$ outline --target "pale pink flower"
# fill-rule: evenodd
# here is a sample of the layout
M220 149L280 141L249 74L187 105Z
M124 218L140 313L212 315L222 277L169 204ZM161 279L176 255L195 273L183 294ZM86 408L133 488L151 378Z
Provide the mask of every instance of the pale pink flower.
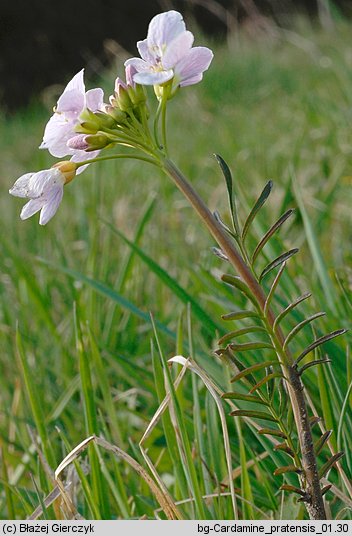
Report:
M181 14L172 10L155 16L150 22L146 39L137 43L137 47L142 58L131 58L125 62L125 66L133 66L137 72L133 76L134 83L145 85L161 85L171 80L173 91L179 86L183 87L198 83L203 78L203 72L207 70L213 58L213 54L211 50L205 47L192 47L194 37L192 33L187 31Z
M76 136L75 128L79 123L79 117L85 107L94 112L103 109L103 90L99 88L92 89L86 92L83 76L85 71L82 68L67 85L63 93L59 99L53 115L47 124L45 130L42 144L40 146L41 149L48 149L51 154L56 157L61 158L68 155L72 155L71 161L78 162L93 158L99 154L99 151L86 153L84 150L76 150L69 146L68 142L72 137ZM82 172L86 166L79 167L78 173Z
M16 180L9 192L13 196L30 199L28 203L23 207L20 216L22 220L26 219L41 211L39 221L40 225L45 225L55 214L61 202L63 195L63 189L64 185L72 180L76 174L76 165L70 162L60 162L50 169L34 172L26 173Z

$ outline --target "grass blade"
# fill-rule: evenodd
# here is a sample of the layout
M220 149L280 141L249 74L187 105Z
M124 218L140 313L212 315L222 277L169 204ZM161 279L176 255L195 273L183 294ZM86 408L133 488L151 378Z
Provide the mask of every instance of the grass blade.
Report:
M82 403L84 411L86 430L89 435L95 435L99 434L99 429L97 419L98 413L95 398L96 397L91 375L90 364L83 342L79 314L76 306L74 312L77 351L79 358L79 369L81 381ZM111 513L110 514L109 502L106 496L105 481L103 483L102 475L98 458L96 452L93 448L88 448L91 470L93 494L95 502L99 508L99 519L110 519Z
M39 391L33 380L32 374L29 367L23 348L21 336L19 331L17 328L16 335L16 347L19 365L21 371L26 393L28 398L33 417L37 431L42 443L44 453L47 461L51 468L55 467L55 457L48 435L43 412L43 406L39 398Z
M352 382L351 382L347 390L342 406L338 424L337 433L337 449L340 450L342 441L341 442L342 434L342 428L346 412L348 409L349 400L352 389Z
M37 258L38 261L46 265L67 275L72 278L87 284L100 294L116 302L123 308L129 311L149 324L150 322L150 318L149 314L144 312L141 310L131 302L122 296L117 292L100 281L91 278L75 270L60 266L57 265L43 258ZM163 324L157 321L155 323L158 329L163 333L174 339L175 339L175 333L170 330Z
M110 223L105 222L111 231L122 239L131 249L134 253L138 255L141 259L156 276L185 304L190 303L194 314L208 330L213 336L216 330L223 331L222 326L218 325L200 306L194 298L180 286L176 279L172 277L156 262L134 243L132 242Z
M255 519L255 516L252 504L255 504L251 485L249 475L247 464L247 459L246 454L245 443L242 432L242 427L240 419L235 419L235 423L240 447L240 454L241 476L241 482L242 496L246 500L242 501L243 519Z
M322 289L325 295L325 297L330 309L336 314L335 293L329 274L321 253L319 243L311 222L305 207L301 189L297 180L292 176L292 182L294 194L302 217L307 240L316 270L321 283Z
M162 353L160 344L155 325L152 318L153 325L156 342L166 378L167 385L170 395L175 418L175 424L177 432L177 436L179 445L180 454L183 460L188 484L192 492L194 498L196 509L196 516L200 519L206 519L206 512L202 497L197 474L192 457L192 453L188 435L184 420L184 416L179 404L169 370Z

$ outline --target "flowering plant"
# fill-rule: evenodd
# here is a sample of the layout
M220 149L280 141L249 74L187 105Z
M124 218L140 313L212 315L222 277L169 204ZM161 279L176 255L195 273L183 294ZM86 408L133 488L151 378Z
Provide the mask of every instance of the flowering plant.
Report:
M62 199L64 186L70 182L90 164L105 160L131 158L150 163L165 172L189 201L220 247L214 253L230 263L237 275L223 275L223 281L241 292L248 301L248 309L225 314L222 319L232 321L247 319L254 323L227 333L219 341L220 348L215 352L234 373L231 382L246 381L249 392L244 395L235 391L221 394L225 400L240 400L261 406L261 411L243 409L232 406L232 415L275 423L276 429L258 427L258 434L272 436L275 449L283 452L290 457L290 464L278 467L274 472L276 476L295 473L298 485L283 484L280 490L299 494L311 519L324 519L326 515L323 497L331 485L322 485L322 479L342 455L341 451L333 454L318 471L317 450L313 445L311 427L302 380L302 375L307 368L325 363L326 359L314 360L301 365L303 359L322 344L342 334L345 330L338 330L318 338L296 357L291 354L289 344L302 327L319 317L318 313L298 324L285 336L281 326L282 321L307 295L293 301L277 316L272 309L272 302L287 262L298 250L293 248L273 260L258 274L255 263L264 246L294 211L289 210L271 226L252 253L247 249L246 238L255 217L270 195L272 183L266 185L242 226L238 217L230 169L221 157L216 157L225 179L229 195L232 229L225 224L218 213L212 214L179 169L169 158L166 114L168 104L180 88L200 82L213 57L213 53L207 47L193 47L193 36L186 28L181 15L174 10L153 17L149 26L147 38L136 45L142 58L131 58L125 62L125 81L118 77L108 103L104 103L102 90L98 88L86 92L81 70L67 85L45 129L42 147L58 158L70 156L70 161L57 162L51 169L22 175L10 190L11 195L30 199L21 211L21 218L25 219L41 211L39 223L45 225L55 214ZM274 357L246 367L238 357L240 351L271 350ZM155 115L151 118L145 85L153 85L158 105ZM264 339L237 344L237 338L258 332ZM262 284L264 278L280 267L268 291ZM234 518L239 515L233 485L230 477L230 485ZM103 151L118 146L126 147L129 152L117 153ZM289 403L296 427L293 432L286 409ZM329 437L325 432L319 440L319 449L323 448ZM186 365L186 360L180 355L172 361ZM259 379L255 375L265 370L264 376ZM199 371L193 363L193 369Z
M205 47L193 47L193 34L186 30L181 14L175 11L169 11L153 18L149 26L147 38L136 45L143 59L133 58L125 62L126 82L117 77L114 92L110 97L108 105L103 102L103 90L99 88L86 91L83 77L84 71L77 73L65 88L45 129L41 149L46 149L54 156L59 158L71 155L70 180L64 179L57 170L61 165L55 165L55 170L20 177L9 191L13 195L32 199L21 213L21 218L26 219L42 209L40 224L45 225L56 212L62 198L62 186L72 180L74 171L79 175L89 164L97 161L99 153L103 148L118 145L126 146L138 150L130 157L142 159L158 165L166 154L166 103L176 92L179 87L195 84L201 80L204 71L208 69L213 57L211 50ZM159 107L154 124L154 136L151 132L148 121L148 110L144 85L153 85L159 102ZM162 121L163 145L158 140L158 125L160 117ZM123 158L129 155L112 155L100 159Z

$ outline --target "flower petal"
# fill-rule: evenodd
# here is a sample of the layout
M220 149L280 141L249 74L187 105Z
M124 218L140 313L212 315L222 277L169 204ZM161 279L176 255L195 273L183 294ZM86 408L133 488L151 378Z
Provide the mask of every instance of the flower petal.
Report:
M100 88L93 88L95 89L88 90L85 95L86 99L86 107L90 110L94 112L95 111L101 110L103 103L104 93L102 89Z
M162 59L162 63L165 69L169 69L173 67L184 57L188 54L192 46L194 39L193 33L187 31L180 34L170 43L165 52Z
M49 168L51 169L43 170L33 174L30 178L29 183L29 192L28 197L35 199L41 196L45 196L58 187L62 187L65 183L65 179L62 173L59 168Z
M75 151L75 154L71 157L70 161L75 162L82 162L86 160L95 158L99 155L100 151L101 150L96 150L98 151L92 151L88 152L84 151ZM87 165L81 166L77 169L76 174L77 175L78 175L84 171L89 165L88 163Z
M149 25L147 39L149 48L151 48L155 45L159 47L161 51L169 44L180 34L186 30L185 24L181 14L176 11L172 10L167 12L159 14L152 19Z
M42 142L39 148L42 149L48 149L51 154L57 158L61 158L73 152L67 147L67 141L76 134L74 130L74 123L66 120L62 114L55 113L50 119L46 125Z
M79 92L75 89L71 89L73 90L66 91L61 95L57 103L56 112L59 113L63 113L67 114L68 112L72 114L79 114L82 110L85 104L85 100L84 93Z
M55 188L51 194L42 208L39 221L39 225L45 225L55 214L61 202L63 195L63 186Z
M146 72L139 72L134 75L134 81L139 84L146 85L160 85L172 79L174 75L173 69L168 71L154 72L150 71Z
M133 65L129 64L131 65L126 66L125 71L125 77L127 86L134 88L135 86L133 79L134 73L135 75L137 71L136 69Z
M130 58L124 63L125 67L127 67L132 66L137 72L149 71L150 67L150 65L145 61L139 58ZM134 80L134 75L133 78Z
M24 198L28 197L29 189L29 181L32 176L35 173L31 172L23 175L15 181L14 185L12 187L9 191L10 194L14 196Z
M85 93L84 74L84 69L83 69L77 73L71 80L67 85L63 93L64 93L71 90L75 90L83 94Z
M211 50L205 47L195 47L190 50L188 54L179 61L175 67L175 78L179 80L180 84L187 85L186 81L195 78L200 74L207 70L213 58L213 54Z
M188 78L181 82L179 84L180 87L184 87L196 84L200 82L203 78L203 73L199 73L201 74L196 75L193 77Z
M150 50L148 44L148 39L145 39L145 40L137 42L137 48L139 52L142 59L148 63L153 64L155 63L156 59L155 53L153 53L153 50Z
M20 214L20 219L24 220L29 218L42 209L44 201L44 200L40 198L38 199L31 199L28 203L24 205Z

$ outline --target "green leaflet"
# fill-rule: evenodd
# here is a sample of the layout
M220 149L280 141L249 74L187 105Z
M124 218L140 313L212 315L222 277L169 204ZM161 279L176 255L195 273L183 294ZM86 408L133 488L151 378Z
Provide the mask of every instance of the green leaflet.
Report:
M298 248L294 248L286 252L279 256L266 266L261 273L259 277L259 281L261 282L263 278L275 268L280 265L286 261L291 257L296 254L299 250Z
M231 215L235 232L237 236L240 236L240 230L237 215L235 198L233 188L233 181L231 172L228 166L221 156L215 153L215 157L220 167L224 177L227 189Z
M263 190L252 209L249 214L244 224L242 235L243 242L245 239L251 224L259 211L266 201L270 194L273 186L272 180L268 181Z
M254 395L248 395L236 392L223 393L222 398L227 399L241 400L246 401L251 403L255 403L267 406L269 406L269 403L258 396Z
M261 326L257 326L253 325L255 326L251 326L243 328L233 331L230 332L221 337L218 342L220 345L225 343L228 342L228 341L246 334L256 332L267 333L266 329Z
M289 465L281 467L280 467L275 470L273 474L276 476L289 472L300 473L302 473L302 470L294 465Z
M282 373L280 372L275 372L267 375L255 385L251 388L250 393L254 393L257 390L264 385L269 382L269 383L276 378L282 377Z
M263 237L258 244L252 256L252 263L253 265L258 255L263 248L270 239L286 220L294 213L294 209L289 209L275 222Z
M337 461L341 459L344 455L344 452L339 452L334 455L320 468L319 473L319 477L320 479L324 477Z
M260 307L255 297L245 282L239 277L234 276L227 274L223 274L221 278L224 282L236 288L244 294L251 301L258 311L259 315L260 313Z
M230 413L231 416L236 416L249 417L263 420L267 420L273 422L278 422L276 418L269 414L264 412L252 410L235 410Z
M264 362L253 365L242 370L231 379L231 383L237 381L246 376L264 368L270 366L279 364L277 360L272 360L270 361L264 361Z
M321 345L330 340L343 334L348 330L344 329L340 329L335 331L321 337L317 339L311 344L296 358L295 363L296 364L297 364L307 355L316 348Z

